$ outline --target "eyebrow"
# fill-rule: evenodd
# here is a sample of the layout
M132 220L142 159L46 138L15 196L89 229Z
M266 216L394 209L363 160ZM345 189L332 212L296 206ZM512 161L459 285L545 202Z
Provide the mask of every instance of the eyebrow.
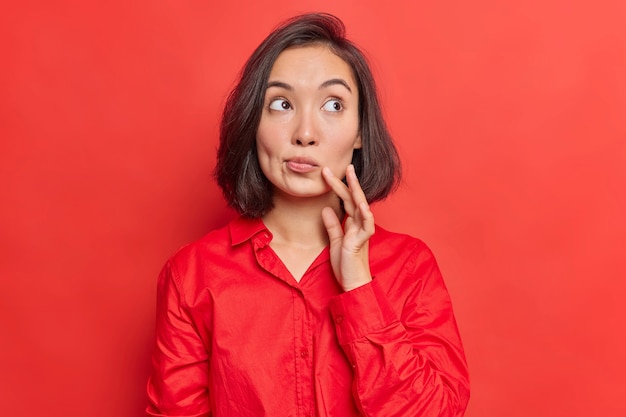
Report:
M346 81L342 79L338 78L333 78L322 83L319 88L320 90L335 85L341 85L345 87L351 94L352 92L350 87ZM293 91L293 87L285 82L277 81L269 81L267 85L266 89L273 87L277 87L282 88L288 91Z
M279 81L271 81L267 83L266 89L268 89L272 87L277 87L282 88L289 91L293 91L293 87L290 85L286 83Z
M341 85L345 87L351 94L353 92L352 91L350 87L346 81L342 79L338 78L334 78L326 81L322 83L319 89L323 89L334 85Z

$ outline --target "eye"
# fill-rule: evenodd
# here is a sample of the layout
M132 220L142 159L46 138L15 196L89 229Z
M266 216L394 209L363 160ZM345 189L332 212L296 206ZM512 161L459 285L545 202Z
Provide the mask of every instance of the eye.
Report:
M271 110L282 111L288 110L292 108L290 103L285 99L281 98L276 98L278 99L274 99L270 102L269 107Z
M324 104L322 108L326 111L334 112L338 112L343 110L343 104L341 100L336 98L334 98L329 100L325 103Z

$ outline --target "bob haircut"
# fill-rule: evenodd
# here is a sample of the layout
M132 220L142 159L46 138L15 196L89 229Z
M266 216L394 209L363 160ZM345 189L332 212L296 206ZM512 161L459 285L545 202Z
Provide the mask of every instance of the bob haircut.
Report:
M354 150L352 162L367 200L371 203L384 199L398 186L401 176L401 169L399 157L382 115L374 79L366 59L361 51L351 42L345 38L345 26L339 18L329 14L307 14L291 18L280 25L260 44L247 61L240 75L240 79L228 97L223 112L220 128L220 139L214 176L223 193L228 205L238 211L240 215L250 218L260 218L273 207L272 185L262 172L258 160L256 146L256 136L262 113L269 74L278 55L287 48L311 45L325 45L351 67L359 92L359 127L363 147Z

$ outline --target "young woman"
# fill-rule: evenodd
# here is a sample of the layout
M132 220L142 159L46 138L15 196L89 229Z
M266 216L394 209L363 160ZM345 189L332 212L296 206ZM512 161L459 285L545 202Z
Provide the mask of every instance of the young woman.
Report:
M156 346L153 356L153 371L148 386L150 416L294 416L306 417L321 416L463 416L469 395L467 366L448 294L432 253L420 240L377 227L368 204L386 197L397 185L400 175L399 159L381 114L372 74L361 52L345 36L342 22L329 14L311 14L290 19L270 34L248 59L239 82L227 100L223 116L215 176L229 204L241 214L230 224L181 249L169 260L159 277Z

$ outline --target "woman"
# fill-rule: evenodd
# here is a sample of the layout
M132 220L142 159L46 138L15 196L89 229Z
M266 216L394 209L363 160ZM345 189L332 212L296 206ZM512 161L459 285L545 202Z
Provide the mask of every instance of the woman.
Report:
M372 74L360 51L344 37L343 22L327 14L314 14L295 17L272 32L252 54L224 108L215 176L229 204L241 214L228 225L181 249L169 260L159 278L156 347L153 356L153 370L148 387L150 416L462 416L469 397L467 369L449 298L432 253L420 240L376 227L368 204L385 198L399 182L399 159L381 115Z

